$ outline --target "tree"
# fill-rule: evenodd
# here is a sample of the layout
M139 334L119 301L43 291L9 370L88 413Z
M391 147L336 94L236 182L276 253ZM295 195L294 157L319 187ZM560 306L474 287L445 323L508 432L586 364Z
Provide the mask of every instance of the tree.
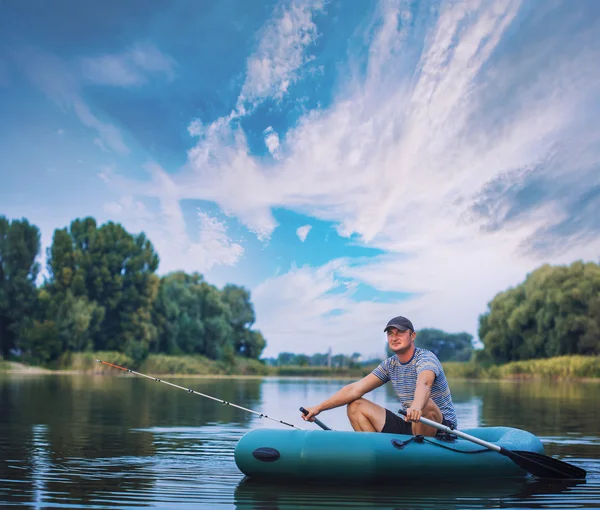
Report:
M216 287L207 283L199 273L189 275L183 272L176 272L162 277L154 314L160 327L156 349L171 353L203 354L213 359L221 359L225 354L228 344L234 350L233 331L230 307L223 301L221 293Z
M26 327L31 324L36 305L37 292L36 281L39 271L39 264L35 262L40 250L40 233L37 227L30 224L26 219L9 221L6 217L0 215L0 355L6 357L14 349L19 347L19 340Z
M0 355L5 356L21 348L28 360L44 363L51 361L68 351L103 350L122 351L139 363L152 348L156 352L201 354L214 359L231 360L236 354L258 359L267 344L261 332L250 329L256 319L249 291L240 286L228 285L221 291L204 280L201 274L172 273L161 279L155 274L159 260L150 241L142 234L132 235L120 225L110 222L100 226L90 217L74 220L69 227L55 230L52 243L47 252L48 278L38 290L36 284L39 268L35 262L40 246L39 230L24 220L11 222L0 216Z
M222 291L222 298L225 304L229 307L230 315L230 323L232 330L232 338L235 352L247 357L254 358L258 358L265 345L264 339L260 333L255 333L250 331L250 327L255 321L255 315L253 306L250 300L250 292L242 287L229 284L224 287Z
M473 342L473 336L465 332L457 333L449 333L438 329L430 328L425 328L417 331L415 342L415 346L432 351L438 358L441 362L454 361L468 361L471 357L474 351ZM394 356L388 345L387 350L387 356Z
M600 354L600 264L576 262L568 266L556 266L544 265L528 275L523 283L497 295L488 305L488 311L480 316L479 335L485 350L493 361L500 362L574 354Z
M288 352L280 352L277 358L277 366L286 366L293 365L297 364L296 358L297 358L296 354Z
M157 333L152 321L152 306L158 290L159 280L155 274L158 264L158 258L151 243L143 234L131 235L121 225L110 222L98 228L94 219L89 217L82 220L78 219L72 222L69 229L56 229L49 253L48 262L50 273L47 290L57 302L67 303L60 312L54 310L53 314L62 318L63 331L69 331L63 327L67 324L81 328L86 322L88 317L86 332L77 333L79 340L71 340L65 347L69 350L74 347L80 348L91 344L95 350L122 350L137 360L144 357ZM92 343L82 340L88 336Z
M449 333L436 329L421 329L417 334L416 341L417 346L430 350L443 362L450 361L468 361L474 351L473 342L473 336L465 332L459 333Z

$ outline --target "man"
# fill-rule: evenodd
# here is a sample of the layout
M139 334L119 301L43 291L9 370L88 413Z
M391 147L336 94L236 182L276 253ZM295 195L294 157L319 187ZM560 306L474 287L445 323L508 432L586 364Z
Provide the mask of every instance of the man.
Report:
M419 418L424 417L453 428L457 428L457 419L447 381L441 364L435 354L428 350L416 347L414 343L416 336L412 322L403 316L391 318L384 330L387 335L388 345L395 355L384 361L368 375L362 379L346 386L329 398L318 405L307 408L308 414L301 416L305 420L312 421L320 412L347 404L348 417L354 430L411 435L435 436L438 431L434 428L420 423ZM390 380L400 401L407 413L406 420L397 414L363 398L363 395L381 386Z

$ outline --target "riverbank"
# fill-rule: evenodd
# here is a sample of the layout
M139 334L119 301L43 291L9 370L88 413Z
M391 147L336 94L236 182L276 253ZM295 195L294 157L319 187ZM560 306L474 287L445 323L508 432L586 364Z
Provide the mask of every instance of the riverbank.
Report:
M137 367L127 355L116 352L67 353L51 365L42 367L28 365L11 361L0 361L0 372L11 373L76 373L118 375L122 374L120 370L95 362L99 359L144 373L154 375L213 377L254 376L307 377L314 378L360 378L370 373L374 366L337 367L331 369L326 367L294 366L273 367L252 359L237 357L228 363L211 360L202 356L181 356L151 355ZM515 362L499 365L484 366L469 362L449 362L443 363L445 373L449 378L472 379L600 379L600 356L563 356L554 358Z

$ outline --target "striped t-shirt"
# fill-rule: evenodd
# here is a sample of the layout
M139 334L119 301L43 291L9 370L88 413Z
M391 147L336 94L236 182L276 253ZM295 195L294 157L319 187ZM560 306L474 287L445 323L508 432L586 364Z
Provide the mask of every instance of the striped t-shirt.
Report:
M436 403L445 418L453 427L457 427L457 419L448 384L441 363L432 351L416 347L412 359L405 363L401 363L396 354L384 361L371 372L384 382L391 381L394 389L404 409L408 409L414 398L418 374L424 370L431 370L436 376L431 388L430 398Z

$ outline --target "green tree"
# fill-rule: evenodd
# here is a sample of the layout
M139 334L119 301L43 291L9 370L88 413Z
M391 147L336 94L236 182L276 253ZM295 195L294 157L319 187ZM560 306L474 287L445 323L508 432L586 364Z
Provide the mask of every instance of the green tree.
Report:
M214 359L221 359L225 354L226 346L230 345L233 353L233 327L231 323L231 314L229 306L223 301L221 293L216 287L207 283L200 274L194 273L190 275L183 272L175 272L162 277L155 307L154 316L160 328L156 350L172 353L202 354Z
M438 358L441 362L454 361L468 361L471 357L474 351L473 342L473 336L465 332L457 333L449 333L438 329L430 328L425 328L418 331L415 341L415 346L432 351ZM387 356L394 356L388 345L387 350Z
M496 362L500 362L574 354L600 354L600 264L576 262L568 266L556 266L544 265L528 275L523 283L497 295L488 305L488 311L480 317L479 336L489 357Z
M417 346L430 350L443 362L450 361L468 361L474 351L473 342L473 336L465 332L459 333L448 333L437 329L427 328L418 331L416 339Z
M297 360L297 358L296 354L288 352L282 352L278 354L277 361L277 366L283 366L296 365L297 363L296 358Z
M70 336L70 340L65 344L65 349L82 348L92 345L95 350L121 350L139 361L144 357L158 333L152 321L152 306L158 290L159 280L155 274L158 264L158 258L151 243L143 234L131 235L121 225L110 222L97 228L95 219L89 217L82 220L78 219L72 222L69 229L56 229L49 253L48 263L50 276L47 286L48 291L57 302L63 303L62 308L52 311L57 329L63 337Z
M0 355L6 357L12 349L20 347L18 342L25 330L32 322L32 317L35 311L37 294L36 281L39 271L39 264L35 262L40 250L40 236L39 229L35 226L30 224L26 219L9 221L6 217L0 215Z
M251 299L250 293L246 288L230 284L224 287L222 291L222 298L229 308L230 312L230 322L232 329L232 339L234 343L235 352L247 357L258 359L263 350L266 345L264 338L260 332L249 330L255 321L255 314Z

